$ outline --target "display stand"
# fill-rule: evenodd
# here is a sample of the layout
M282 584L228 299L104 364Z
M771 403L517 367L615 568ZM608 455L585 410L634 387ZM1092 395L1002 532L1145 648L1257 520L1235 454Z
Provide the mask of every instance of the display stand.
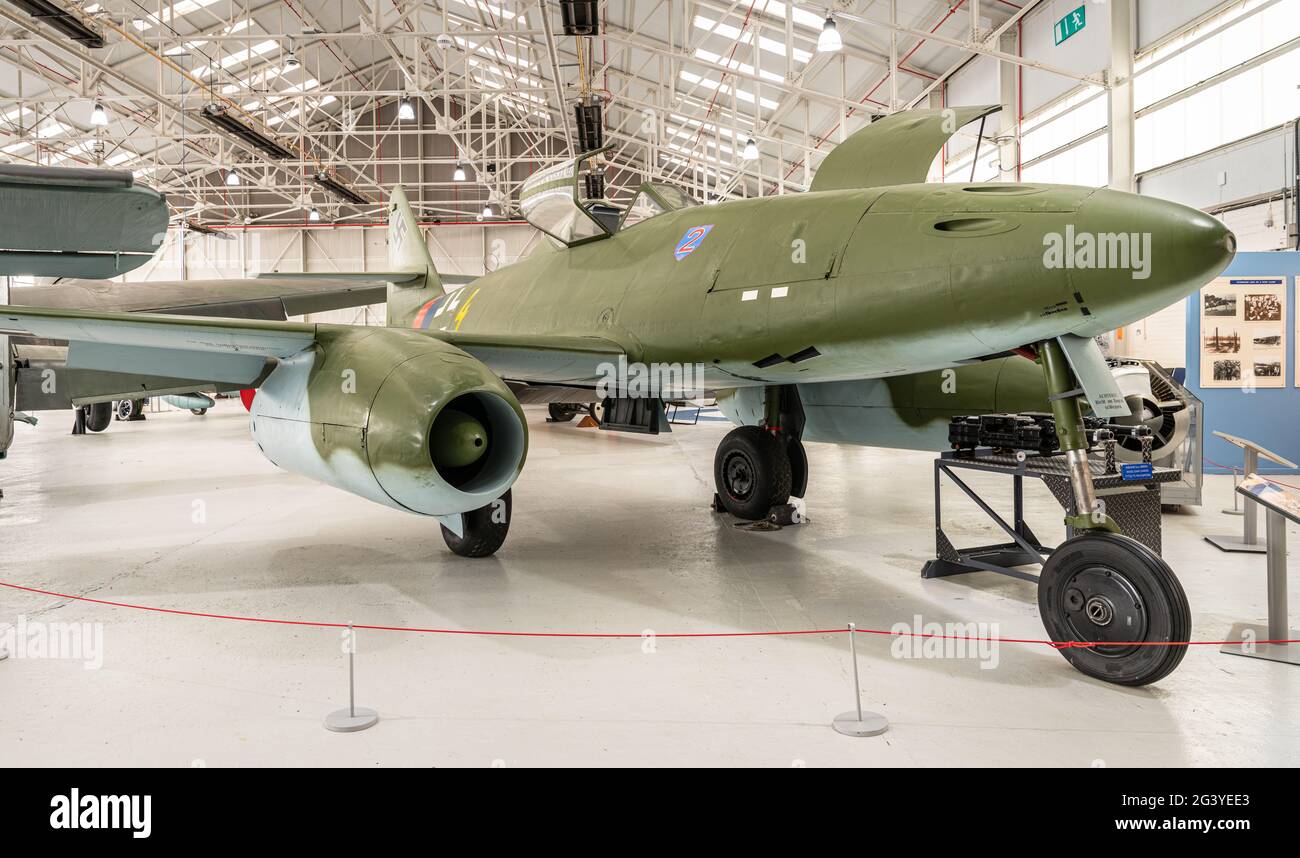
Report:
M1033 455L1021 456L982 450L972 453L945 452L935 462L934 475L936 558L925 563L921 577L928 579L980 571L987 571L1035 582L1038 575L1013 567L1041 565L1054 549L1043 545L1024 520L1023 482L1026 477L1042 480L1070 517L1075 514L1067 464L1063 457ZM1126 535L1138 540L1160 555L1162 547L1160 484L1181 481L1181 470L1153 467L1149 477L1129 481L1113 468L1113 459L1088 461L1098 498L1106 503L1106 511ZM941 493L944 476L960 489L1013 541L958 550L944 530ZM1013 518L1010 524L973 489L956 475L958 469L1011 476L1013 485ZM1067 539L1075 536L1073 529L1067 527Z
M1247 508L1262 506L1266 511L1266 525L1268 624L1264 626L1245 623L1235 623L1227 639L1242 642L1221 646L1222 653L1300 665L1300 643L1260 643L1260 641L1300 641L1300 632L1290 629L1288 612L1287 551L1287 521L1300 524L1300 497L1252 473L1237 490L1247 501Z
M1208 535L1203 538L1225 552L1242 553L1266 553L1267 547L1258 541L1258 506L1249 493L1242 493L1238 487L1237 492L1244 495L1245 499L1243 514L1243 533L1240 537L1228 535ZM1257 474L1261 456L1287 468L1293 469L1300 468L1297 464L1252 442L1223 432L1215 431L1214 435L1242 449L1244 460L1243 473L1251 475Z

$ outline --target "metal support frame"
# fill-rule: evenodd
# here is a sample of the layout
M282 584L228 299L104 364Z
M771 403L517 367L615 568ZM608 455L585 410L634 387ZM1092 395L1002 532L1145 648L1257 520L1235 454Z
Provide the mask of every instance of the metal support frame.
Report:
M1024 520L1024 477L1042 480L1061 505L1069 511L1073 496L1069 466L1064 457L1027 455L1022 462L1011 456L984 451L976 454L943 453L934 463L934 493L936 556L922 567L922 578L931 579L985 570L1036 583L1037 575L1014 567L1041 565L1056 549L1043 544ZM1103 473L1093 476L1091 460L1083 458L1100 495L1110 500L1117 528L1125 524L1123 531L1160 554L1160 484L1181 479L1181 471L1156 467L1150 481L1126 482L1120 474ZM1010 538L1010 542L958 549L943 527L942 488L945 476L984 512L992 522ZM1012 476L1013 510L1010 522L954 472L960 469ZM1066 539L1073 538L1079 530L1067 524Z
M934 462L934 501L937 550L939 557L926 563L921 576L926 579L944 577L976 571L989 571L1029 581L1037 581L1036 575L1012 567L1041 565L1053 549L1044 546L1024 520L1023 482L1026 474L1023 470L1013 471L1013 524L1008 524L996 510L954 473L952 460L946 454ZM942 527L942 476L947 477L999 527L1013 542L964 549L956 549ZM956 554L956 561L942 558L948 550Z

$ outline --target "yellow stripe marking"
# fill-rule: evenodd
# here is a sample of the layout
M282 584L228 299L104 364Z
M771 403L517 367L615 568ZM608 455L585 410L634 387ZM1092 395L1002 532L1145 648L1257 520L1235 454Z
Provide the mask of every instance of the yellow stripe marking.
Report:
M456 314L453 331L458 331L469 310L471 303L480 290L476 288Z

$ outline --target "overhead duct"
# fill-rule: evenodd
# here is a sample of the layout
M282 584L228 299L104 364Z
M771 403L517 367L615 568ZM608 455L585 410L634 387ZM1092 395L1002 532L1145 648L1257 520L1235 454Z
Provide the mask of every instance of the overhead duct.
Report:
M370 201L339 181L334 175L328 172L319 172L312 179L324 189L339 198L355 205L367 205Z
M260 151L276 159L287 160L295 157L295 153L274 139L241 122L233 117L224 106L214 103L204 105L200 113L202 118Z
M80 17L48 0L8 0L10 4L26 12L34 18L44 22L66 36L88 48L98 49L106 46L103 34L89 27Z
M568 36L592 36L597 34L599 28L598 11L598 3L594 0L559 0L558 4L561 12L563 33Z
M602 108L599 101L594 99L589 102L580 102L575 105L576 129L579 152L589 152L603 148L603 131Z

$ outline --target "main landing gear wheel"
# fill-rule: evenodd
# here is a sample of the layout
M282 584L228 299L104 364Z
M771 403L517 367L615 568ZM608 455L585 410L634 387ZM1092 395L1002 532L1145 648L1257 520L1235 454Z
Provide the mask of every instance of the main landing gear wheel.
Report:
M787 504L791 491L791 462L787 445L759 426L742 426L731 431L722 441L715 456L714 471L716 491L724 509L737 518L754 521L765 519L772 508Z
M1184 590L1167 564L1149 548L1130 538L1106 532L1088 532L1067 541L1049 557L1040 575L1038 592L1040 615L1053 642L1080 642L1089 645L1062 647L1061 654L1077 669L1094 678L1121 685L1138 686L1155 682L1171 673L1184 658L1191 629L1190 611Z
M808 462L805 450L799 438L791 438L787 443L787 453L791 468L791 481L790 496L801 498L805 496L808 480Z
M463 557L480 558L492 555L503 545L508 533L512 509L511 491L507 490L501 498L485 506L462 515L464 535L458 537L445 526L440 527L444 541L453 553Z
M551 403L547 406L550 419L555 422L569 422L576 416L577 410L563 403Z
M89 431L98 433L107 430L112 420L113 412L113 406L111 402L101 402L87 405L81 407L85 417L85 428Z

